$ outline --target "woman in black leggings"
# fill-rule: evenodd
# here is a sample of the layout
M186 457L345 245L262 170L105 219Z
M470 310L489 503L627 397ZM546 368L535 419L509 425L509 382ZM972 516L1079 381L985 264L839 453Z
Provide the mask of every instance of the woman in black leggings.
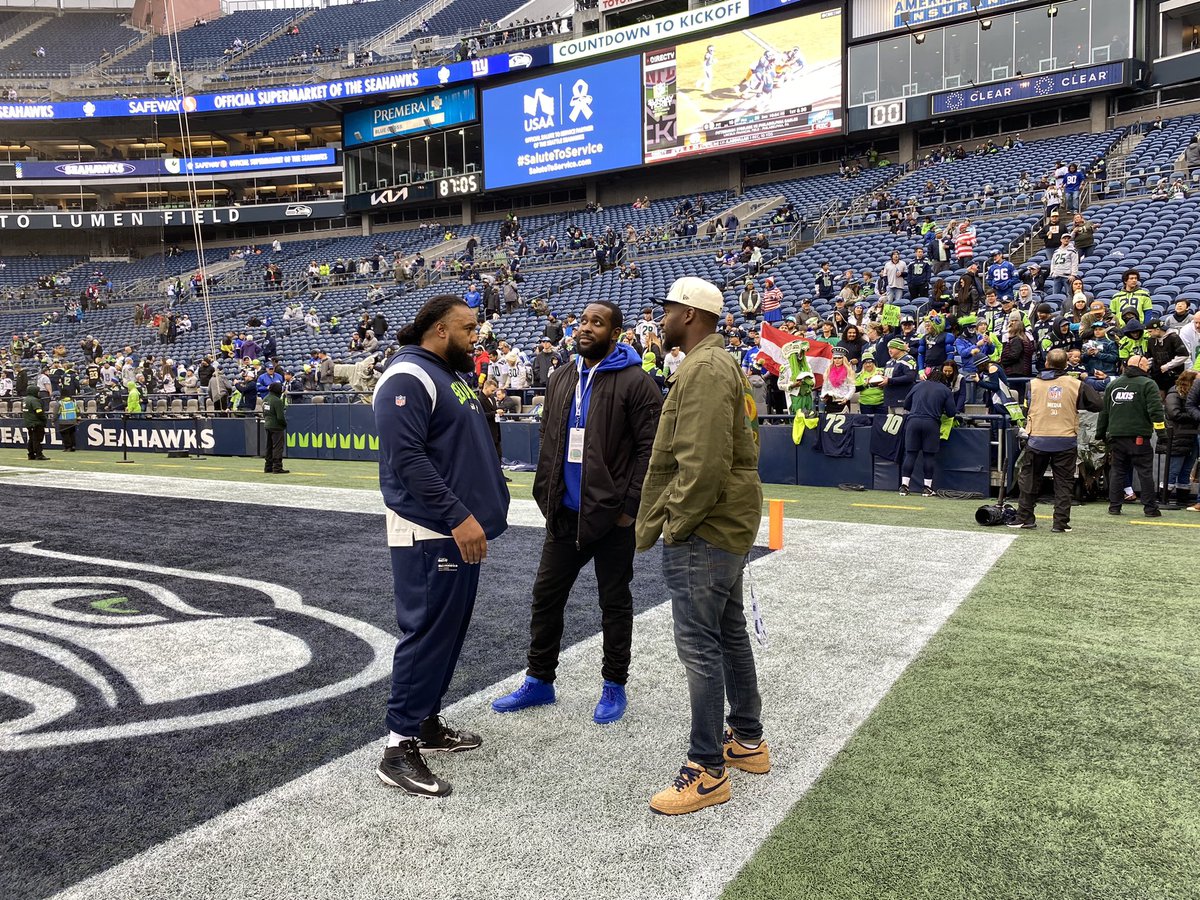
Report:
M941 369L926 370L925 378L913 386L904 403L907 414L904 434L905 452L901 468L901 485L899 490L900 496L908 496L910 492L910 479L920 458L924 482L922 496L929 497L936 496L932 486L933 456L938 452L942 415L954 417L957 411L951 389L946 385Z

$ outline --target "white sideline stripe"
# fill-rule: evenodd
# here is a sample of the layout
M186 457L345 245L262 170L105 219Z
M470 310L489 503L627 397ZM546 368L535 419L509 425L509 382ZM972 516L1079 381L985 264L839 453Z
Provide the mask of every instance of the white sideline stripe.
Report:
M667 783L685 757L689 716L683 672L674 652L669 604L661 604L637 616L628 714L622 722L600 728L589 721L599 682L600 636L569 647L560 661L557 705L504 716L490 712L489 701L520 684L519 673L446 709L449 718L484 734L484 747L464 755L430 754L434 770L454 783L454 795L442 801L417 801L379 783L374 773L384 743L374 742L63 892L62 898L341 898L471 898L503 900L550 897L595 898L715 898L839 751L924 645L1008 546L1012 536L787 520L785 549L753 564L754 584L762 600L773 646L757 656L768 738L774 751L774 770L764 777L733 771L733 801L682 819L653 816L646 807L649 796ZM874 565L843 573L841 564L866 543ZM523 658L525 647L513 647L514 664ZM820 573L836 573L836 583L824 582Z
M0 489L7 485L89 491L144 496L238 503L339 512L383 515L386 509L378 490L280 484L263 484L191 478L48 470L33 471L20 467L0 467L0 474L19 472L24 474L4 478L0 483ZM541 527L544 520L533 500L516 499L510 503L509 525Z

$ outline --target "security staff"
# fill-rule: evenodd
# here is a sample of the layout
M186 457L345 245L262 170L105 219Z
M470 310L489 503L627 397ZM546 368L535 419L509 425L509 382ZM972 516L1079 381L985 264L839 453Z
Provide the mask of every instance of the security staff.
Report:
M395 650L387 718L390 740L376 772L383 782L422 797L445 797L452 785L432 774L422 756L421 750L456 752L478 748L480 736L450 727L439 715L443 696L453 675L474 607L482 562L490 541L506 530L509 497L482 407L465 374L473 372L473 350L477 328L476 315L459 296L439 295L428 301L397 337L401 346L376 384L373 405L380 442L380 485L387 510L386 517L393 572L396 619L402 635Z
M269 384L263 405L263 420L266 433L265 465L264 472L268 474L287 474L289 470L283 469L283 459L285 443L286 421L285 402L283 396L283 384L274 381Z
M617 304L599 300L584 308L576 333L577 365L561 366L550 379L542 419L540 451L532 493L546 519L547 532L533 589L527 679L516 691L492 702L496 712L509 712L553 702L566 602L581 569L593 560L598 587L603 639L602 690L592 718L598 725L618 721L625 712L634 615L630 586L633 577L634 525L662 404L662 391L642 366L642 360L629 344L619 343L623 322Z
M40 397L36 382L31 380L27 383L25 396L23 402L23 423L28 433L27 442L27 455L29 460L48 460L42 451L47 419L46 402Z
M1109 515L1120 515L1123 490L1131 468L1136 471L1145 517L1161 517L1153 474L1153 454L1151 436L1165 428L1164 410L1157 386L1147 375L1151 361L1143 355L1132 355L1122 375L1110 381L1105 390L1103 409L1100 414L1096 433L1097 439L1107 441L1110 455L1109 482Z
M1070 513L1078 449L1079 409L1100 412L1104 399L1088 382L1066 374L1067 354L1058 347L1047 354L1047 369L1030 383L1027 419L1028 441L1023 456L1019 476L1020 496L1018 512L1010 527L1029 529L1036 528L1034 509L1046 467L1051 467L1055 497L1052 533L1071 532Z

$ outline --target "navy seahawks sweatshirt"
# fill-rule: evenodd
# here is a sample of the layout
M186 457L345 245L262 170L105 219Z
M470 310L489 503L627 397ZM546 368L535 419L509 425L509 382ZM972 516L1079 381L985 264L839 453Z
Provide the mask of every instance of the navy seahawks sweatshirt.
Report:
M416 346L401 347L381 376L375 390L373 405L380 445L380 486L386 506L401 518L446 535L473 514L490 540L505 532L510 499L487 422L477 396L468 382L437 355Z

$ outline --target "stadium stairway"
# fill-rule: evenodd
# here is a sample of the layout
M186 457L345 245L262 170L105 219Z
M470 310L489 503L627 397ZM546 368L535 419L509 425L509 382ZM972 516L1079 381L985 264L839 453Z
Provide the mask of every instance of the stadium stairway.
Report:
M4 49L15 43L50 21L50 17L37 13L32 12L21 14L5 23L8 28L17 30L11 32L0 41L0 49Z

